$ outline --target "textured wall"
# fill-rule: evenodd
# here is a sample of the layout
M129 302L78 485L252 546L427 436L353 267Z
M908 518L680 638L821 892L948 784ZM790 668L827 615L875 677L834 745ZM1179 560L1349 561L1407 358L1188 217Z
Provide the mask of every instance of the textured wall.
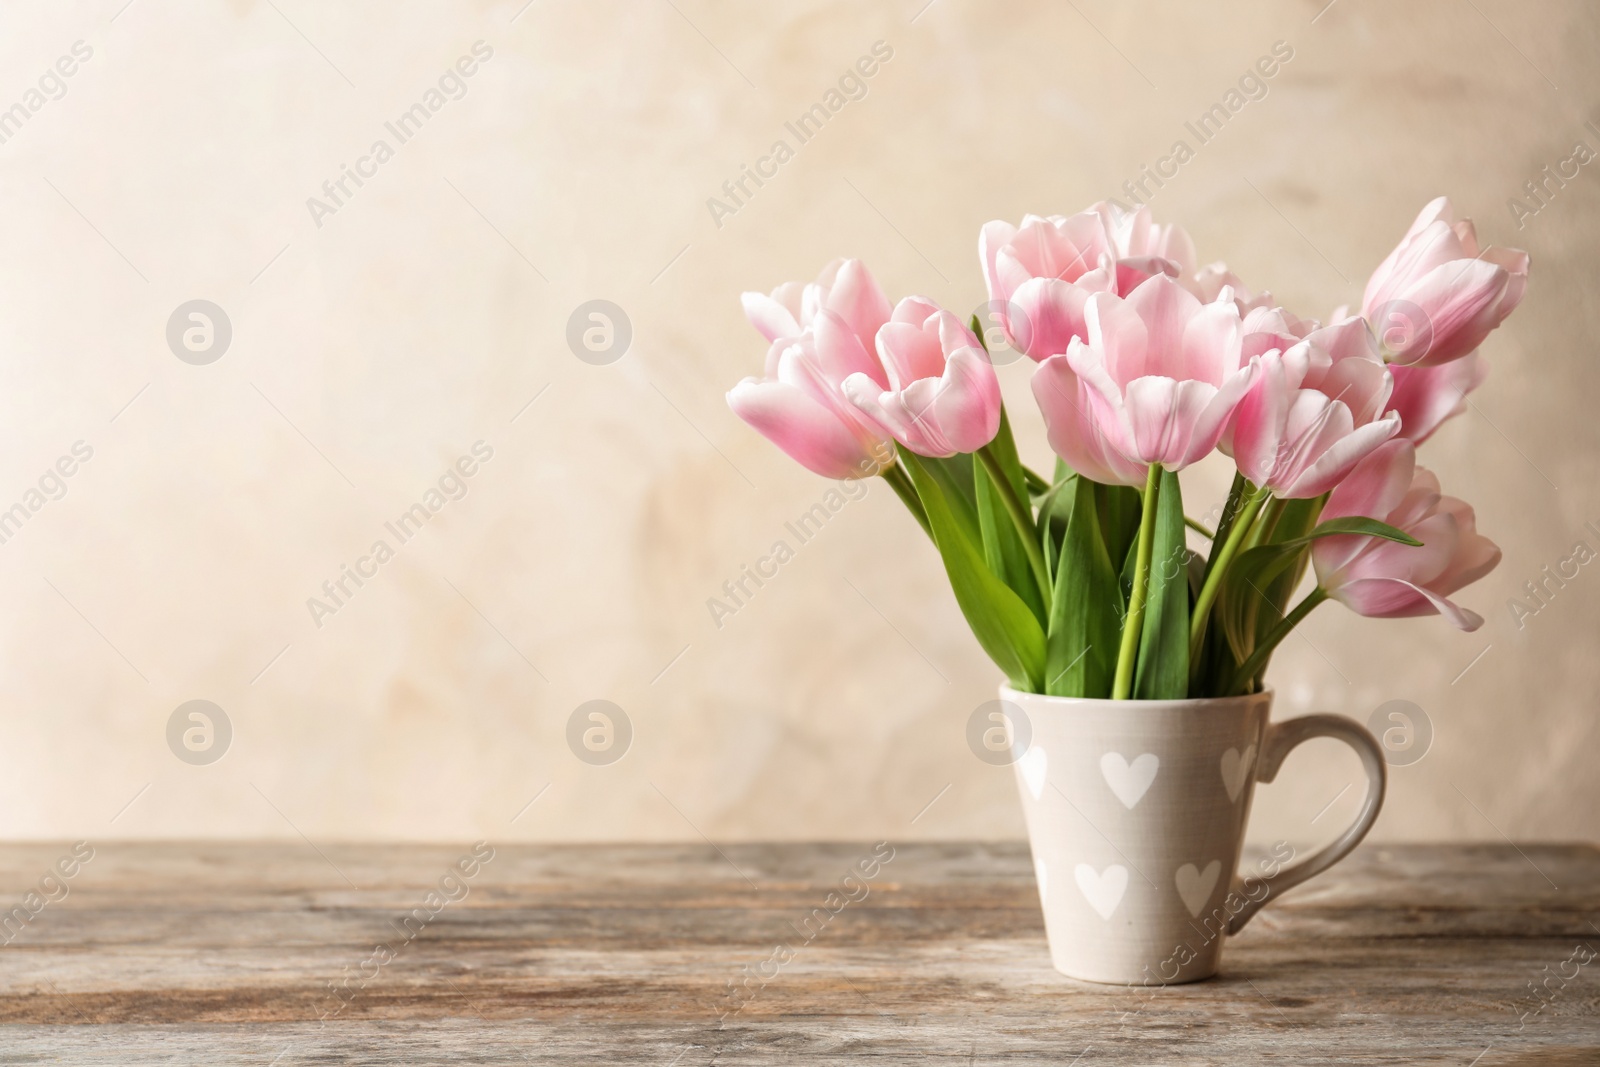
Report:
M23 105L0 147L0 506L39 504L0 547L1 835L588 838L1017 836L1022 828L1010 774L973 758L963 729L998 679L962 624L934 554L882 482L850 499L739 612L714 625L706 602L830 491L730 416L722 392L760 364L764 346L740 317L737 292L811 275L833 255L863 256L894 296L918 291L962 309L983 299L975 239L984 220L1082 208L1188 138L1196 153L1153 199L1158 218L1187 225L1201 250L1310 315L1350 300L1426 199L1446 191L1490 241L1529 248L1535 267L1526 305L1486 346L1494 371L1469 412L1424 447L1424 459L1506 550L1501 569L1461 599L1490 618L1473 636L1432 619L1376 623L1324 606L1277 657L1278 716L1325 708L1362 718L1396 698L1422 707L1436 735L1424 760L1395 768L1380 838L1595 838L1600 780L1593 772L1600 572L1586 566L1519 627L1506 602L1598 523L1594 274L1600 240L1600 178L1587 167L1518 228L1506 201L1581 141L1600 149L1596 11L1578 2L1542 5L1538 19L1506 0L1391 5L1363 0L1181 6L1101 0L1000 5L967 0L737 4L708 0L322 5L296 0L173 3L9 4L0 17L0 108ZM1331 742L1312 743L1257 802L1256 838L1327 839L1356 809L1356 761ZM591 767L568 749L568 716L592 698L625 708L634 737L619 763ZM223 308L233 332L222 358L197 366L175 357L166 330L175 308L200 298ZM596 298L625 309L632 343L614 363L582 362L566 341L569 315ZM222 760L193 766L168 745L173 709L198 698L223 708L233 732ZM1281 40L1294 55L1209 144L1184 129ZM881 63L825 126L802 145L784 124L820 101L877 41ZM784 138L792 150L772 178L720 211L707 202ZM1049 463L1022 365L1003 378L1029 456ZM1218 502L1229 474L1220 463L1184 475L1192 513ZM307 605L346 565L370 575L315 613ZM428 520L404 541L386 526L419 502ZM388 128L420 102L419 129Z

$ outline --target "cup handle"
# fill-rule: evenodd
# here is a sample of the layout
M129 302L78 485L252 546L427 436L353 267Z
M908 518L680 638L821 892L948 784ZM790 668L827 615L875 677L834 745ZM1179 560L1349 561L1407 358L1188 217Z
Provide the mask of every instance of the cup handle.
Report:
M1314 737L1331 737L1349 744L1360 756L1368 778L1368 791L1361 811L1355 821L1333 842L1304 860L1284 868L1261 881L1266 891L1255 897L1256 889L1246 894L1239 879L1235 879L1236 889L1246 902L1242 910L1231 919L1228 934L1237 934L1267 901L1329 868L1356 847L1368 832L1380 812L1386 789L1386 764L1377 742L1362 725L1346 717L1329 714L1312 714L1268 726L1256 772L1257 781L1272 782L1288 754L1301 743Z

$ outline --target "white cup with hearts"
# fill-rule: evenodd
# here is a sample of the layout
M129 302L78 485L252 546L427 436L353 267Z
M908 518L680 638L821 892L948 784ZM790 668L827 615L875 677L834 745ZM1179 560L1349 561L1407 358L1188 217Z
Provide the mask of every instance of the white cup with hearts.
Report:
M1236 697L1175 700L1110 700L1065 698L1018 692L1003 686L1000 699L1025 713L1030 729L1015 733L1028 744L1013 762L1029 834L1053 965L1069 977L1104 983L1155 985L1199 980L1216 974L1225 937L1238 932L1263 904L1337 862L1360 842L1379 814L1387 781L1382 750L1362 725L1344 717L1322 714L1269 723L1272 690ZM1289 751L1311 737L1333 737L1351 745L1361 758L1369 781L1365 800L1357 819L1331 844L1298 862L1283 845L1258 865L1241 872L1239 862L1255 781L1271 782Z

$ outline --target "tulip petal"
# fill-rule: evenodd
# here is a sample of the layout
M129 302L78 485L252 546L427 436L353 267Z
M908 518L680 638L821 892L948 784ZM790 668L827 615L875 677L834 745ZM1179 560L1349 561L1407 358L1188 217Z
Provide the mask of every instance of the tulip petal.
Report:
M1399 431L1400 421L1397 416L1391 415L1351 430L1335 440L1286 486L1279 495L1285 499L1307 499L1327 493L1346 477L1355 465Z
M812 326L815 339L815 351L818 366L827 380L836 383L855 373L863 373L882 386L888 386L887 375L882 365L863 344L859 336L845 319L831 310L823 309L818 315Z
M1016 286L1003 286L996 267L996 256L999 250L1016 235L1017 227L1003 221L995 220L985 224L980 231L979 242L979 256L987 287L990 301L1009 301Z
M1468 632L1478 629L1485 621L1478 614L1455 604L1449 599L1410 582L1397 579L1379 577L1361 579L1348 583L1333 593L1332 597L1363 616L1381 618L1399 618L1438 614L1459 629Z
M1444 263L1432 269L1404 293L1401 299L1419 308L1426 317L1426 328L1394 352L1394 361L1403 365L1439 365L1460 357L1479 346L1500 321L1497 310L1511 277L1503 267L1480 260L1464 260Z
M873 277L859 259L848 259L841 264L825 301L825 308L838 316L854 331L864 351L871 351L877 330L891 317L891 305Z
M1488 374L1488 364L1479 351L1441 366L1391 367L1394 386L1387 404L1389 410L1401 417L1401 434L1418 445L1424 442L1447 420L1466 411L1466 395L1482 384Z
M771 296L757 292L743 292L741 296L741 303L747 319L765 339L771 342L797 335L801 328L793 312Z
M1173 279L1164 275L1156 275L1137 287L1127 299L1127 304L1144 322L1146 329L1146 350L1141 373L1135 377L1155 375L1176 379L1194 378L1188 363L1185 336L1188 325L1201 308L1199 301ZM1112 373L1126 385L1133 379Z
M1131 457L1149 463L1160 463L1175 471L1190 462L1191 446L1202 418L1217 389L1208 383L1191 379L1179 381L1165 376L1147 376L1131 382L1125 387L1123 400L1127 431L1133 440L1136 450Z
M1146 467L1123 457L1109 446L1099 428L1101 423L1091 412L1092 403L1088 386L1073 369L1066 356L1054 356L1041 363L1032 378L1032 390L1043 415L1051 449L1073 469L1091 480L1105 484L1142 485L1146 479Z
M849 429L839 416L799 388L784 383L746 378L726 395L729 405L739 417L807 469L824 477L836 479L858 478L876 472L860 437Z
M1022 283L1015 291L1008 309L1008 340L1037 362L1054 355L1065 353L1072 339L1087 337L1085 306L1091 294L1077 285L1051 278L1032 278Z

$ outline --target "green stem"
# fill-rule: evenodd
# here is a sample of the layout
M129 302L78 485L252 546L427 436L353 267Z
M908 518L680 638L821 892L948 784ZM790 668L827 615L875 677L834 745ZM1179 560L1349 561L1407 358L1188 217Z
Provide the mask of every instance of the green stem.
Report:
M1241 472L1236 472L1214 534L1211 538L1212 544L1203 573L1203 577L1210 575L1216 563L1223 544L1229 536L1250 489L1250 485Z
M1129 608L1124 624L1113 684L1112 699L1128 699L1131 692L1134 669L1148 590L1148 579L1153 547L1157 499L1160 486L1161 466L1153 462L1149 467L1143 500Z
M1244 546L1244 551L1270 541L1282 516L1286 501L1276 498L1270 498L1261 510L1256 521L1247 536Z
M881 471L880 475L894 490L930 538L932 537L931 527L924 508L909 478L901 466L892 463Z
M1032 495L1043 495L1050 490L1052 484L1023 464L1022 468L1027 490Z
M1278 644L1316 607L1329 597L1321 588L1317 586L1305 598L1268 633L1235 672L1226 693L1242 692L1265 666L1268 659Z
M1199 664L1210 610L1218 594L1228 566L1238 551L1262 506L1270 496L1270 491L1256 489L1245 482L1247 487L1240 512L1230 526L1225 539L1220 546L1215 545L1200 592L1195 603L1191 620L1190 657L1191 666Z
M1014 488L1000 463L992 454L990 445L985 445L976 453L1014 523L1040 590L1042 600L1047 609L1052 601L1052 588L1040 543L1039 534L1030 509L1017 497Z

